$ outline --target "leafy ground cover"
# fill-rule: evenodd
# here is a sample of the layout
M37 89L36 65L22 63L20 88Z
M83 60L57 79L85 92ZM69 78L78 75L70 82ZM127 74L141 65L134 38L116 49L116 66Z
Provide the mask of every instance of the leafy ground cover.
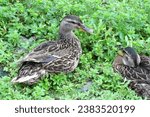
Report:
M122 82L120 75L113 72L112 63L117 51L117 45L128 46L132 46L140 53L150 56L150 0L69 0L71 1L63 0L0 0L0 99L8 99L6 100L15 99L89 99L114 100L121 99L119 100L141 99L141 97L137 96L134 91L128 88L128 83ZM17 75L18 66L17 65L17 61L42 42L56 39L58 35L59 24L62 18L68 14L74 14L79 16L84 21L86 25L94 29L94 35L88 35L82 32L76 31L76 35L80 38L83 50L83 54L80 60L80 62L76 70L72 73L66 74L51 75L51 77L46 76L37 84L33 86L13 85L10 83L11 79Z

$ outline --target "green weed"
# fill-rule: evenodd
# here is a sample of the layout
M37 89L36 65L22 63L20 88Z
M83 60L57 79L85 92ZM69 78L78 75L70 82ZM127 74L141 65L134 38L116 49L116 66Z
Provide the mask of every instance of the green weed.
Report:
M149 8L150 0L109 0L105 3L101 0L74 0L70 1L62 0L25 0L21 1L17 0L0 0L0 68L3 68L3 71L7 72L8 76L0 76L0 99L9 99L7 100L16 99L72 99L81 99L121 100L141 99L133 91L128 88L127 83L122 82L120 75L113 72L112 65L113 60L116 55L117 45L132 46L137 49L138 52L149 56L150 46L150 6ZM80 39L83 50L83 54L80 60L80 62L77 68L74 72L66 74L62 74L46 76L37 84L32 86L14 85L10 83L11 79L17 75L17 61L29 52L35 47L44 41L57 39L58 34L59 24L62 18L68 14L79 15L86 25L94 29L94 34L89 36L85 33L77 31L75 33ZM92 83L88 91L84 92L80 90L90 79Z

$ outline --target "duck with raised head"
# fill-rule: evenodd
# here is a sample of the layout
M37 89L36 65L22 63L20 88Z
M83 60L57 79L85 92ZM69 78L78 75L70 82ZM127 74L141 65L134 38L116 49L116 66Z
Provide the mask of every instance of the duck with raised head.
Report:
M127 47L122 49L118 52L118 55L115 59L113 63L113 68L115 72L117 72L122 75L122 77L126 80L130 80L129 87L134 90L135 90L136 93L144 98L146 98L150 99L150 57L145 56L141 56L137 53L135 49L131 47Z
M33 50L33 51L26 56L24 58L21 62L21 66L18 72L18 76L12 79L11 83L22 83L26 84L31 85L35 83L40 80L42 76L49 73L58 73L62 72L66 73L71 72L77 67L79 60L80 57L82 53L82 50L79 39L77 37L73 32L73 30L77 29L81 29L88 33L92 33L94 31L93 30L86 27L78 16L73 15L69 15L64 17L60 24L59 35L59 36L58 40L45 42L40 45L34 49Z

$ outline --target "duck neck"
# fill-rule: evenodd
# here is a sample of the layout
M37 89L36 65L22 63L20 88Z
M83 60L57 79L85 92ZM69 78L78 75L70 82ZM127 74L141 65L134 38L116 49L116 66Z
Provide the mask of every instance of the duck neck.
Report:
M59 35L59 39L68 41L72 41L76 38L75 34L71 31L67 31L67 32L60 31Z

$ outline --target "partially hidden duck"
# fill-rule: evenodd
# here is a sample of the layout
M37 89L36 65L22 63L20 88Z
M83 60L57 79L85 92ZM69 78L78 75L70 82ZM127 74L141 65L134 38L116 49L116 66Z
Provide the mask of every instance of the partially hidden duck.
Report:
M134 90L139 95L144 98L150 99L150 57L146 56L139 55L134 48L130 47L125 47L127 48L123 48L120 52L119 50L118 56L115 59L113 63L113 67L115 72L117 72L122 75L122 76L125 80L129 80L130 82L129 87Z

